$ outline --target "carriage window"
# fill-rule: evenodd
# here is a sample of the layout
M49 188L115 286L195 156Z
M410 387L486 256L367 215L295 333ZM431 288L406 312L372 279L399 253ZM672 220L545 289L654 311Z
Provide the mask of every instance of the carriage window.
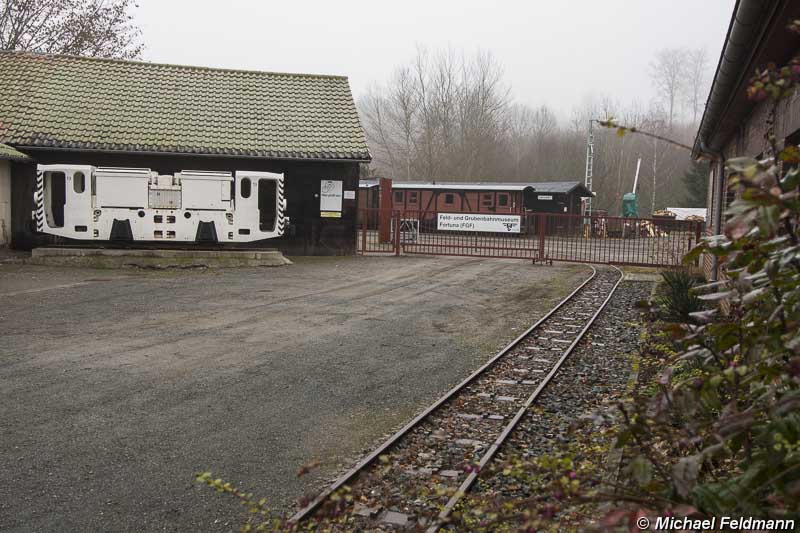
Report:
M410 192L409 195L409 203L417 203L418 197L418 193L416 192Z
M242 178L240 188L241 198L249 198L251 194L251 182L249 178Z
M509 199L507 194L502 194L498 196L498 205L501 206L508 206L508 201Z
M73 176L73 188L74 192L79 194L85 192L85 175L81 172L76 172Z
M493 201L492 194L490 193L484 193L482 196L482 205L485 207L490 207L493 205Z
M66 199L66 178L64 172L46 172L43 183L45 200L45 214L48 226L52 228L59 228L64 226L64 210Z
M401 191L395 191L394 196L394 201L398 203L402 203L403 201L403 192Z
M277 204L277 181L269 179L261 179L258 183L258 197L259 223L261 231L273 231L275 227Z
M447 194L445 194L445 204L448 205L453 205L454 201L454 195L449 193Z

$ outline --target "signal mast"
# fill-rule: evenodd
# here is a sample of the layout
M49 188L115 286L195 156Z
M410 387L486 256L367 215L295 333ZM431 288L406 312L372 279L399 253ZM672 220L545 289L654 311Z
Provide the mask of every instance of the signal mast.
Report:
M594 137L593 126L596 119L590 119L587 143L585 177L585 186L591 194L593 190L592 186L593 176ZM584 210L584 215L589 216L592 210L592 196L585 199L583 204Z

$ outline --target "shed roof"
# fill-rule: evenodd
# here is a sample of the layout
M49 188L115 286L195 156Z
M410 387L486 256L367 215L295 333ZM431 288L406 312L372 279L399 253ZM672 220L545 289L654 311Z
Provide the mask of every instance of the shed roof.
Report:
M401 181L393 181L392 186L393 189L445 189L452 190L456 189L465 190L523 190L532 186L527 183L482 182L456 182L438 181L434 182L414 181L409 182Z
M0 52L0 142L22 147L47 147L78 150L153 152L301 159L369 160L370 154L346 77L233 70L57 55L47 55L17 52Z
M359 188L370 188L379 186L379 180L377 179L362 179L360 180L359 181Z
M675 214L676 216L676 220L685 220L688 216L702 217L705 221L707 214L707 208L689 208L671 207L667 207L666 210Z
M30 159L26 154L22 153L7 145L0 143L0 160L10 160L25 161Z
M521 191L529 188L539 193L568 194L576 190L580 193L581 197L587 197L592 195L580 181L549 182L463 182L443 181L429 182L417 181L409 182L393 181L392 189L427 189L507 191Z
M587 197L592 195L584 185L584 184L579 181L561 181L557 182L534 182L529 184L535 188L536 192L543 193L560 193L567 194L577 190L580 192L582 197Z

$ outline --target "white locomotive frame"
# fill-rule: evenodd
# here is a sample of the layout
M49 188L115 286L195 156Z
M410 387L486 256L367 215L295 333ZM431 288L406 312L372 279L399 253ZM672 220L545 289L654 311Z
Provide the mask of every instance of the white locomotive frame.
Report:
M286 205L283 174L251 171L220 172L216 171L182 171L173 175L162 175L145 168L98 167L86 165L53 164L37 166L37 184L34 196L36 208L35 215L37 230L43 233L81 240L110 241L115 219L121 225L129 224L132 241L196 242L201 221L207 231L211 222L218 242L249 242L282 236L288 222L285 216ZM259 205L259 189L264 187L265 197L270 199L274 193L274 205ZM265 216L268 223L265 228L261 210L271 210Z

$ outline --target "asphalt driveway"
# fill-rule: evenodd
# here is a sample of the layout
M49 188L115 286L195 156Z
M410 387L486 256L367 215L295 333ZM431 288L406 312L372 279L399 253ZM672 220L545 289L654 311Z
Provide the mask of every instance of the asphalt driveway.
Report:
M174 272L102 271L0 264L0 473L0 530L88 531L237 530L242 507L194 483L192 474L205 469L265 497L277 508L287 509L292 502L350 464L381 437L395 429L470 372L576 286L590 272L586 266L534 266L522 261L416 257L382 258L345 258L298 259L295 265L283 268ZM322 463L311 475L297 478L297 469L314 458Z

